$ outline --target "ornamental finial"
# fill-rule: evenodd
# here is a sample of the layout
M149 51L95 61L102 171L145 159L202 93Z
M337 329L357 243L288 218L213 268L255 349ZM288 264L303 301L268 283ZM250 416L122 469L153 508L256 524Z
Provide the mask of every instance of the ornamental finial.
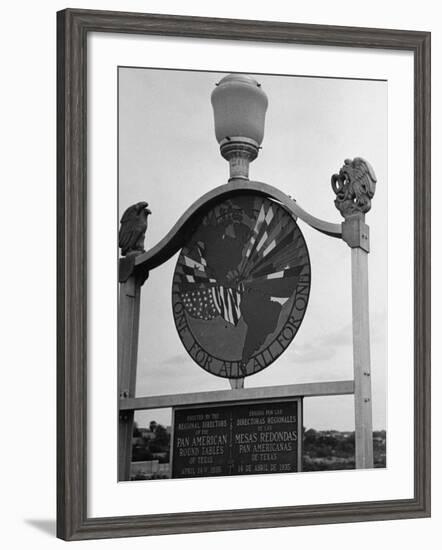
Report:
M367 161L360 157L352 159L346 159L338 174L332 174L331 183L333 190L336 194L335 205L345 219L357 213L366 214L371 208L371 201L375 192L377 179L374 171L372 167Z

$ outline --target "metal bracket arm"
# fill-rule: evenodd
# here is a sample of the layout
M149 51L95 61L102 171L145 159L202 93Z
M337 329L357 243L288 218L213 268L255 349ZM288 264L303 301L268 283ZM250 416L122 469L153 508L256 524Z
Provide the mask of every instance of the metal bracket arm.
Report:
M248 181L241 182L235 181L218 187L210 191L201 197L188 208L162 240L148 251L139 254L135 259L134 272L141 275L164 263L169 259L183 246L187 236L199 219L201 214L218 201L246 192L254 192L273 199L277 201L296 217L300 219L316 230L329 236L342 239L342 227L340 223L332 223L316 218L301 208L297 203L286 194L272 186L262 182Z

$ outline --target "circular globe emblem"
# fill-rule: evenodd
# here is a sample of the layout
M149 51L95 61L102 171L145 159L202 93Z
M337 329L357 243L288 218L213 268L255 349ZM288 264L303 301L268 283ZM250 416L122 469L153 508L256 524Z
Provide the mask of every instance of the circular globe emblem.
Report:
M183 345L194 361L209 373L226 378L241 378L259 372L278 358L294 338L302 322L309 298L311 275L309 256L304 238L294 218L276 202L258 195L244 194L223 201L206 213L198 227L180 253L173 278L172 301L175 324Z

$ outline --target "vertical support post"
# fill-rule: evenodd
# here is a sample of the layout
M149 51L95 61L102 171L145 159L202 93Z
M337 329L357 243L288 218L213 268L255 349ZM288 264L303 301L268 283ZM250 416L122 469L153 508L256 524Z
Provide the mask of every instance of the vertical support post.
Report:
M355 391L354 397L355 401L355 438L356 468L373 468L373 442L372 409L371 372L369 325L368 265L368 253L360 248L352 248L351 252L352 274L352 306L353 328L353 356Z
M118 321L118 391L119 399L135 397L139 323L141 286L148 276L149 272L134 273L136 256L144 251L145 234L148 226L148 217L151 213L147 202L141 201L126 209L120 221L119 240L118 244L123 257L119 260L119 277L120 287ZM132 442L134 418L134 411L119 411L118 450L118 481L130 480L130 476L132 453Z
M230 378L229 381L232 390L233 389L243 389L244 387L244 378L239 378L233 379L235 378Z
M351 247L352 275L352 305L353 351L355 394L355 458L356 468L373 468L372 403L369 323L368 262L368 254L370 250L369 239L369 228L365 223L365 215L371 208L371 201L375 194L377 179L373 168L367 161L360 157L356 157L352 160L347 158L338 173L332 175L331 180L332 189L336 195L335 205L345 220L342 224L342 239Z
M303 405L304 397L299 397L297 401L297 424L298 422L297 430L298 434L297 457L298 466L297 469L298 473L303 471L303 459L304 437L303 414Z
M175 415L176 407L172 407L171 431L170 435L169 454L169 478L171 479L173 478L174 448L175 426Z
M119 398L135 397L139 323L141 282L133 273L126 281L120 284L118 327L118 386ZM119 411L118 454L118 481L130 480L130 474L132 454L132 442L134 415L134 411Z
M353 359L355 391L354 395L355 409L355 461L357 469L373 468L373 439L372 416L371 366L370 351L369 312L368 265L369 241L369 228L365 223L363 214L359 213L347 218L342 225L344 241L351 247L352 283L352 316L353 338Z

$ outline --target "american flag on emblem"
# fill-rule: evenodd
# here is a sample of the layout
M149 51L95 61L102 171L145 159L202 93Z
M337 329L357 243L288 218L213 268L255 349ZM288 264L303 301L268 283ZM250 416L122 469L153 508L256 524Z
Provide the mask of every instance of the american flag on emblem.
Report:
M181 293L183 303L188 314L195 318L205 320L211 320L221 316L227 321L236 326L240 317L240 307L241 293L236 289L230 288L217 284L216 279L210 277L207 271L207 263L204 257L201 247L197 246L197 251L198 260L192 258L186 255L182 256L180 268L182 284L183 289Z
M227 321L236 326L241 316L240 307L241 297L241 293L237 290L230 288L226 288L222 286L217 286L211 288L214 303L220 315Z
M223 317L227 321L236 326L240 318L240 306L241 294L237 290L220 286L211 286L209 287L203 287L182 293L182 299L186 310L192 317L205 320L212 320L219 316Z

